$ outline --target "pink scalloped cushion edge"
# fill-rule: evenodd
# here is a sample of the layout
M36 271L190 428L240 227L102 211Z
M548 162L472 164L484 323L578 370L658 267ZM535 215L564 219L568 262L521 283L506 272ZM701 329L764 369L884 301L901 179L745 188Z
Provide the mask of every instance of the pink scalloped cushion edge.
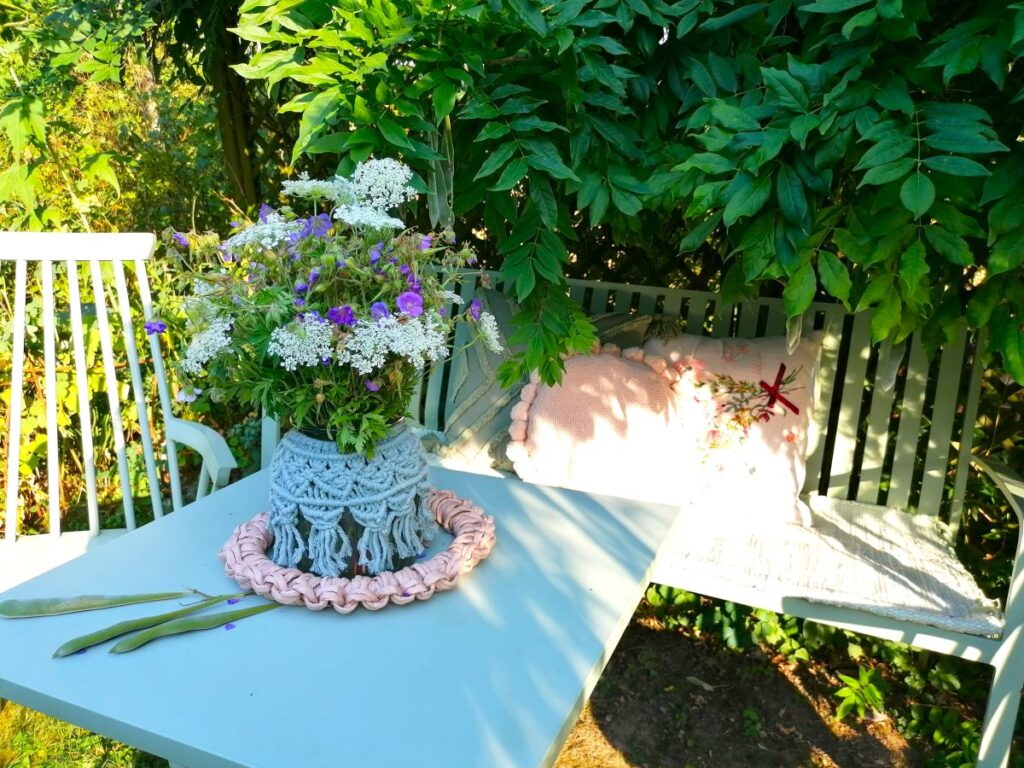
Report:
M244 588L284 605L302 605L312 610L322 610L328 607L346 615L361 606L371 610L383 609L389 602L400 605L429 598L438 592L454 588L461 577L489 555L496 541L494 520L478 507L448 491L432 491L429 504L437 522L455 536L448 548L429 559L394 572L384 572L374 576L357 576L351 579L324 577L275 564L264 554L274 539L267 525L268 515L263 513L237 527L219 554L228 575Z
M530 407L536 399L541 382L537 373L533 372L527 385L521 390L519 402L512 408L509 432L510 440L505 451L517 475L524 480L534 480L538 477L527 441L530 417ZM659 375L664 377L673 389L679 378L679 373L664 357L646 354L641 348L635 347L623 349L614 344L609 343L602 346L598 344L589 354L594 355L607 355L646 365Z

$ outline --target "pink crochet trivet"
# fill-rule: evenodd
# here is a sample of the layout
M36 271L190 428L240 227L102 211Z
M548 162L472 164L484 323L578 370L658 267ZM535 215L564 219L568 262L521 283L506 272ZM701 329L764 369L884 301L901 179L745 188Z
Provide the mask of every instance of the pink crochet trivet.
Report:
M434 593L454 588L461 577L489 555L495 543L495 527L493 519L470 502L457 498L450 491L435 491L431 495L429 505L439 525L453 534L454 538L448 548L430 559L393 572L383 572L373 577L358 575L353 578L323 577L274 564L265 554L273 539L267 524L267 514L260 514L237 528L219 553L227 574L246 589L252 589L256 594L286 605L302 605L315 611L331 607L340 613L350 613L361 605L370 610L377 610L392 602L399 605L430 598Z

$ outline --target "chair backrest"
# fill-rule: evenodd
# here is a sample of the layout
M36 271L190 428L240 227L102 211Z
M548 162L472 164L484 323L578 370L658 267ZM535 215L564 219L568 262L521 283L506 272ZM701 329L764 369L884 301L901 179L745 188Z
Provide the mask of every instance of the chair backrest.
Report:
M955 526L960 517L982 371L975 348L964 329L931 360L925 356L920 338L915 335L899 349L872 346L870 336L871 313L847 314L839 304L814 303L796 327L788 327L782 300L767 298L743 305L720 306L714 293L569 279L569 295L590 314L617 313L661 314L678 319L684 332L716 336L761 337L824 330L817 405L810 436L807 480L804 491L940 515ZM423 384L424 396L416 400L413 414L429 429L444 430L445 415L452 412L454 387L448 386L454 365L450 362L431 371ZM467 273L462 284L462 296L468 299L476 288L477 277ZM511 291L492 273L491 280L499 290Z
M97 435L92 412L94 405L103 420L110 419L109 435L116 461L125 525L130 529L136 527L136 505L131 488L147 487L154 517L164 513L153 433L164 434L151 420L149 396L155 388L160 407L155 424L170 416L170 397L157 335L149 336L149 359L140 361L136 317L152 318L152 304L146 266L156 244L152 234L0 233L0 265L8 276L13 261L11 372L9 394L3 538L11 542L18 535L19 499L26 487L26 478L19 477L21 448L27 408L28 429L45 436L46 497L50 534L61 532L61 427L72 426L71 413L77 413L81 444L71 451L81 458L81 466L63 470L80 472L84 481L89 531L98 534L101 525L97 483ZM41 335L43 365L26 353L26 330L37 346ZM177 463L172 446L167 455L172 484L177 480ZM142 463L138 462L138 446L126 443L126 426L141 443ZM102 380L106 406L93 401Z

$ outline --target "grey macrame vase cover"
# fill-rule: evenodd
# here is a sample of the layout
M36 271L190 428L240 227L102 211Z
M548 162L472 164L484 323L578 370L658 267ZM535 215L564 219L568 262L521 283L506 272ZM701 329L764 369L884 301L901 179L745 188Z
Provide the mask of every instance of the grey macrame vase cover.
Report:
M314 439L296 430L287 433L275 449L270 468L269 528L274 537L270 558L281 567L297 567L305 560L309 565L308 570L321 576L342 576L352 556L358 556L357 562L372 574L393 569L394 557L409 558L420 555L436 531L436 522L428 507L429 487L426 464L418 437L403 424L376 446L372 460L360 454L342 454L334 441ZM346 530L347 515L362 527L357 541L352 541ZM309 528L305 539L300 530Z

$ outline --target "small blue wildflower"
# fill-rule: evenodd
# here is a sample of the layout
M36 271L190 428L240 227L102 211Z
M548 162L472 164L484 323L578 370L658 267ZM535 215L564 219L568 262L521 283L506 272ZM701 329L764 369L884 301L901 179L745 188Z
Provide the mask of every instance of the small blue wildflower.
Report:
M320 268L314 267L310 272L308 280L309 285L312 285L318 281L320 277L321 272Z
M270 206L265 203L262 203L259 211L258 218L260 223L266 223L269 216L275 212Z
M242 599L237 597L235 598L230 598L227 600L227 604L232 605L237 604Z
M300 282L295 285L295 292L301 294L306 293L309 289L309 284L305 282Z
M371 316L375 319L379 320L390 316L390 312L386 303L382 302L376 302L371 305Z
M293 301L295 308L303 308L306 304L306 299L299 297Z
M236 624L230 622L224 625L225 632L226 631L232 630L236 628Z
M404 275L408 275L411 271L411 267L406 264L402 264L399 269L400 273Z
M381 389L381 385L373 380L368 379L364 382L367 390L371 392L377 392Z
M172 237L179 246L183 248L190 248L190 243L186 236L183 233L173 232Z
M396 304L400 311L411 317L417 317L423 314L423 298L419 294L412 291L408 291L399 295L396 300Z
M376 264L378 262L382 255L384 247L384 242L378 242L371 250L369 262L372 264Z
M424 251L431 249L433 245L433 239L431 235L426 235L421 238L419 246L419 250Z
M229 226L232 228L237 228L241 226L241 222L236 220L237 221L233 221L229 222Z
M147 335L162 334L167 330L167 325L165 322L158 320L152 320L145 323L144 328Z
M469 307L469 313L475 322L480 319L482 304L480 299L473 299Z

